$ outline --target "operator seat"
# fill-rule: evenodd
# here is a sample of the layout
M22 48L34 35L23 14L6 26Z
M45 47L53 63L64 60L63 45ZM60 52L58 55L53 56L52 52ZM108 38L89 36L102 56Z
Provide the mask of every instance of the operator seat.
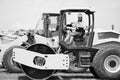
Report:
M76 29L76 32L79 32L79 34L72 36L75 38L73 40L75 45L77 46L81 46L85 45L85 37L84 39L85 32L84 28L78 27L78 29Z

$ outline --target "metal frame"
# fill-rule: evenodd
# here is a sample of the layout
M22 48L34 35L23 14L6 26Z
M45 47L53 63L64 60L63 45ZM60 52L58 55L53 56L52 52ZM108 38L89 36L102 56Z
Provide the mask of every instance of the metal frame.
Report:
M43 20L44 20L43 24L44 28L43 28L45 31L44 36L48 38L49 37L48 34L48 28L50 23L49 22L49 17L53 17L57 16L58 17L58 21L59 19L60 14L58 13L43 13Z
M67 24L66 23L66 14L64 13L69 12L74 12L72 13L78 12L82 12L86 14L87 15L88 15L89 22L88 23L88 28L89 26L88 31L88 35L89 35L87 43L89 43L85 46L87 47L91 47L92 45L94 34L94 30L93 32L94 28L94 12L96 11L91 11L88 9L68 9L64 10L61 10L60 13L61 14L60 17L60 23L59 36L59 40L61 45L64 41L63 40L62 34L63 36L63 31L62 33L63 27L63 23Z
M78 67L90 67L91 65L91 60L98 50L98 49L92 47L93 43L94 35L94 30L93 32L94 28L94 11L90 11L89 9L68 9L66 10L61 10L60 13L61 14L60 17L60 21L59 36L59 43L62 49L72 52L75 52L75 55L77 55L78 60L79 58L78 62ZM64 37L62 36L64 35L62 31L63 31L63 25L64 27L63 23L67 24L66 23L66 12L82 12L88 15L88 21L89 19L88 24L88 30L86 34L86 42L85 40L86 44L85 45L81 47L82 46L77 46L77 47L70 45L71 46L67 45L64 41ZM90 63L88 64L79 64L79 63L83 63L85 62L80 59L89 59L90 61ZM83 52L88 53L84 56L80 56L82 53ZM91 55L88 57L86 56Z

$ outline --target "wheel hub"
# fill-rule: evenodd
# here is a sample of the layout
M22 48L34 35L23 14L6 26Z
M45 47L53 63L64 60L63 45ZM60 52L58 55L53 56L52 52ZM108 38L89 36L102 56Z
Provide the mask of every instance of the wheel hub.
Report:
M116 62L114 60L110 62L109 63L110 67L114 68L116 66Z
M35 65L44 66L46 61L45 60L44 58L37 56L33 59L35 60L33 61Z
M120 57L119 57L116 55L111 55L107 57L106 58L104 62L104 65L105 69L109 72L114 73L118 72L120 69Z

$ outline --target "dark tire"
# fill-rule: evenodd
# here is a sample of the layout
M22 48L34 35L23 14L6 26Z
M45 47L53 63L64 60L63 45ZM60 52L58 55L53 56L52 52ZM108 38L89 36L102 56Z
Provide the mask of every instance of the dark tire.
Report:
M8 72L13 73L21 73L23 71L19 68L19 64L13 61L12 58L12 52L14 48L24 48L21 46L13 46L9 48L5 51L3 58L3 62L2 62L4 66L4 67Z
M92 64L93 67L91 71L95 76L105 79L109 79L113 80L114 78L114 80L120 78L120 45L117 43L118 44L114 43L107 43L109 44L105 44L101 45L101 49L99 49L99 50L96 54L93 60L93 66Z
M91 73L96 77L94 78L100 78L98 75L97 76L93 67L90 67L89 69Z

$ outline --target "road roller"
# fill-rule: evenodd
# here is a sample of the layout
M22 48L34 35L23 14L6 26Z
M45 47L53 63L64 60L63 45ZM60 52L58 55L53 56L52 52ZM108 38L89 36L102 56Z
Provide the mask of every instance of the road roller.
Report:
M29 78L39 80L45 80L60 72L68 74L73 73L73 74L77 73L80 74L86 72L88 68L94 76L98 78L105 79L119 79L120 75L120 48L119 44L116 39L118 39L120 35L113 31L111 33L110 31L106 32L96 32L94 28L94 15L95 11L92 11L88 9L65 9L60 11L59 23L56 30L54 31L48 30L51 32L48 34L56 33L54 32L58 33L58 42L54 42L58 44L58 47L54 48L53 43L56 39L52 39L51 38L52 42L47 41L47 40L45 41L46 38L47 37L42 37L40 41L42 42L33 44L27 48L26 49L14 48L12 57L14 61L20 64L21 68L23 71ZM46 43L47 44L44 44L44 40ZM95 40L97 41L99 42L95 42Z

